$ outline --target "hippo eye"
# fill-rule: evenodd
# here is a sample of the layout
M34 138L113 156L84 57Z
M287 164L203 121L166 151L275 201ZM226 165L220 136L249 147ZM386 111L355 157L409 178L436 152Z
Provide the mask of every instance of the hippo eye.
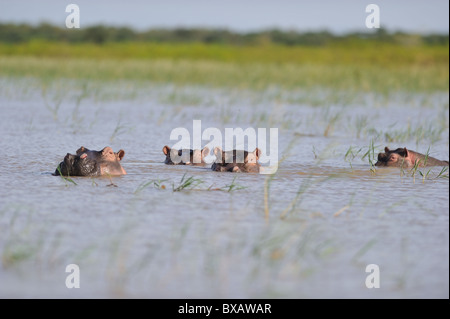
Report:
M393 162L397 160L396 157L392 156L389 158L389 162Z

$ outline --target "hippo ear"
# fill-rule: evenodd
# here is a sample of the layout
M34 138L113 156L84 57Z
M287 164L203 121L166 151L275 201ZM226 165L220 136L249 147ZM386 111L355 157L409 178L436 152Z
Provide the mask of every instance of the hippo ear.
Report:
M171 154L170 153L171 148L168 146L164 146L162 150L165 155Z
M214 150L214 155L217 157L222 156L222 149L219 147L215 147Z
M108 154L113 154L114 152L111 147L108 146L106 147L101 151L104 156Z
M206 147L202 149L201 154L202 158L203 158L207 157L210 153L210 149L207 147Z
M81 146L76 152L77 155L79 155L87 151L89 151L83 146Z
M214 154L216 157L215 163L219 163L223 162L224 158L223 160L223 152L221 148L219 147L215 147L214 150Z
M404 157L409 157L409 152L405 146L404 151Z
M254 153L257 160L259 159L261 154L261 150L258 148L256 148L253 153Z
M386 146L384 150L385 150L386 153L390 151L390 149Z
M121 149L122 150L119 150L117 154L119 159L119 161L121 161L125 155L125 151Z

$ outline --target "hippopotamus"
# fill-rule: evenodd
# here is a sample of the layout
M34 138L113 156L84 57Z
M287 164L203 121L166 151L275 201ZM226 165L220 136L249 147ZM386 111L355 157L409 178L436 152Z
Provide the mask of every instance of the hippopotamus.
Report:
M164 163L168 165L190 165L201 166L205 165L204 158L210 154L210 150L207 146L201 150L186 149L180 150L171 149L168 145L163 147L163 153L167 156ZM186 154L189 154L189 159L185 158ZM175 159L176 156L180 157L179 159Z
M409 150L405 147L406 148L398 148L395 150L391 150L387 147L385 147L385 153L378 153L378 160L375 166L400 167L414 167L418 161L419 167L432 166L448 166L450 162L446 161L442 161L432 157L421 154L414 151Z
M261 152L260 148L256 148L253 152L232 150L234 151L222 151L222 149L218 147L214 148L214 152L216 159L211 168L213 171L220 172L227 172L260 173L260 165L258 162Z
M82 146L76 151L76 155L68 154L65 156L63 162L60 163L54 174L54 175L73 176L97 176L108 175L112 176L117 175L125 175L126 173L120 163L126 153L122 150L119 150L116 154L111 147L106 147L100 151L90 150Z

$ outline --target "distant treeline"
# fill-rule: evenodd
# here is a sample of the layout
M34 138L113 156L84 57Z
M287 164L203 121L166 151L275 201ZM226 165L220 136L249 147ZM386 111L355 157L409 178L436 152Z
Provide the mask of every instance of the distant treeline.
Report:
M107 42L124 42L128 41L172 43L204 43L238 45L274 44L292 46L323 46L335 43L348 42L358 42L362 39L402 45L449 45L449 34L435 34L421 35L398 32L389 32L383 29L379 29L375 32L367 33L350 33L343 35L336 35L327 31L313 32L306 32L273 30L245 33L240 33L219 29L187 29L183 28L169 29L154 29L143 31L137 31L127 27L92 26L78 29L70 29L58 27L45 23L35 26L24 24L0 24L0 42L7 43L20 43L38 39L50 41L60 41L74 43L84 42L101 44Z

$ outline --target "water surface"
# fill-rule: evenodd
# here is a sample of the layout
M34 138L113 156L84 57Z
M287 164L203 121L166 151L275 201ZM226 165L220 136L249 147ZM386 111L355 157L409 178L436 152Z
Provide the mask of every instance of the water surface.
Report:
M196 87L179 89L168 86L150 87L116 99L86 97L77 102L76 93L49 91L45 97L39 89L24 87L24 82L2 81L9 86L1 94L0 140L3 157L1 162L0 233L0 297L101 297L238 298L261 297L278 298L342 297L373 298L425 297L449 298L449 178L436 178L442 168L434 168L426 178L396 169L379 169L373 172L366 154L372 141L376 152L387 146L412 148L442 159L449 159L448 95L392 97L380 103L370 95L362 96L361 102L312 104L281 101L269 93L231 92ZM192 130L192 120L202 120L202 127L256 127L279 127L279 155L283 160L276 175L268 181L266 175L214 173L207 168L164 165L163 145L174 145L169 139L172 128L183 127ZM126 151L123 165L129 175L113 178L72 178L75 183L50 175L67 152L73 153L82 145L93 150L108 146ZM81 289L66 289L65 266L76 263L81 269ZM365 285L367 264L378 264L381 275L381 289L368 289ZM195 189L173 192L184 175L202 181ZM152 180L165 187L139 187ZM239 189L228 193L231 184Z

